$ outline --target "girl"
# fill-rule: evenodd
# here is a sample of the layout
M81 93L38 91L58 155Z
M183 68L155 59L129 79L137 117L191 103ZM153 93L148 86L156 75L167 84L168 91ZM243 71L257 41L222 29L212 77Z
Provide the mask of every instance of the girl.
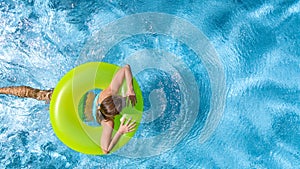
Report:
M97 101L97 105L96 118L97 122L103 126L102 136L100 142L101 148L104 154L108 154L116 144L122 135L129 132L133 131L137 123L130 119L126 121L126 118L121 118L121 123L119 129L113 137L112 135L114 127L114 116L118 115L122 110L125 106L131 103L132 106L135 106L136 102L137 102L135 93L132 82L132 74L131 69L129 65L125 65L125 66L118 70L114 76L109 86L100 93L98 97L96 97ZM14 87L6 87L0 88L0 94L7 94L14 95L20 97L31 98L45 101L48 103L50 102L53 90L41 90L26 86L18 86ZM126 98L117 94L121 87L124 80L126 80L127 88Z

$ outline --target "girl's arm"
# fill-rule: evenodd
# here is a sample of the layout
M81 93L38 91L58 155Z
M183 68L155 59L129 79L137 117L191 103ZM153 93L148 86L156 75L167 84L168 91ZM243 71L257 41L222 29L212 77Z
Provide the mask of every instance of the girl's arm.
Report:
M104 154L108 154L113 148L116 144L122 135L128 132L132 132L134 129L136 125L136 123L135 122L131 122L131 119L129 119L125 124L125 119L122 119L121 122L119 129L116 133L112 139L111 140L114 125L113 121L104 121L102 125L103 125L103 129L101 139L101 147L104 153Z
M118 71L114 76L110 84L109 88L111 89L112 95L116 95L121 87L124 80L124 79L126 80L127 88L127 92L126 94L134 107L135 103L136 105L136 99L134 90L133 85L133 79L131 69L129 65L125 65L125 66L118 70Z

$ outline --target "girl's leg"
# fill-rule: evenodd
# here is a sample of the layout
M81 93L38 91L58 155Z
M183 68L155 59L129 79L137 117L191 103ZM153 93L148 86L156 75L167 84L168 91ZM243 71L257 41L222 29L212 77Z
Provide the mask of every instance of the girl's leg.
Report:
M11 86L9 87L4 87L0 88L0 94L5 94L17 96L23 98L31 98L39 100L42 100L48 102L50 101L52 96L53 90L43 90L37 89L27 86Z

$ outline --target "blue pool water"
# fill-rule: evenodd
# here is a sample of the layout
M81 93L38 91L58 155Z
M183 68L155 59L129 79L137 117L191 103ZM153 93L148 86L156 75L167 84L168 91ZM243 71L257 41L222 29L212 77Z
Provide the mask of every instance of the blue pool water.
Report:
M0 95L0 162L0 168L181 168L300 168L300 30L300 1L243 1L239 0L225 1L180 1L176 2L146 1L89 1L69 0L62 1L54 0L39 1L27 0L23 1L4 0L0 2L0 21L1 25L0 48L0 87L24 85L45 89L53 88L68 71L81 64L90 61L103 61L120 65L131 64L133 73L141 87L144 99L144 111L141 123L134 138L125 146L114 154L103 156L94 156L78 153L64 145L53 132L49 117L49 105L30 99L22 99L12 96Z

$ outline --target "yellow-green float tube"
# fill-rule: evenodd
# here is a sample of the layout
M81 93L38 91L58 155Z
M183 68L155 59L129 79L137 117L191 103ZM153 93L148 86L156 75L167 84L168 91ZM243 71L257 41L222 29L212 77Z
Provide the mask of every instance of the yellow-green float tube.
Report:
M90 62L81 65L68 72L58 83L54 90L50 104L50 118L54 132L61 141L66 145L76 151L87 154L100 155L103 153L100 147L100 141L102 130L102 126L90 126L83 122L79 116L78 107L81 98L89 91L95 89L100 89L102 90L108 87L114 75L120 67L115 65L102 62ZM137 128L141 120L143 109L143 100L141 91L135 79L133 79L133 84L137 99L137 103L134 108L130 106L125 108L114 120L115 124L114 133L119 129L121 115L126 114L126 117L130 117L137 122ZM111 152L114 152L126 144L136 132L136 130L134 131L123 135L115 146ZM124 84L121 89L121 91L126 92L126 85Z

